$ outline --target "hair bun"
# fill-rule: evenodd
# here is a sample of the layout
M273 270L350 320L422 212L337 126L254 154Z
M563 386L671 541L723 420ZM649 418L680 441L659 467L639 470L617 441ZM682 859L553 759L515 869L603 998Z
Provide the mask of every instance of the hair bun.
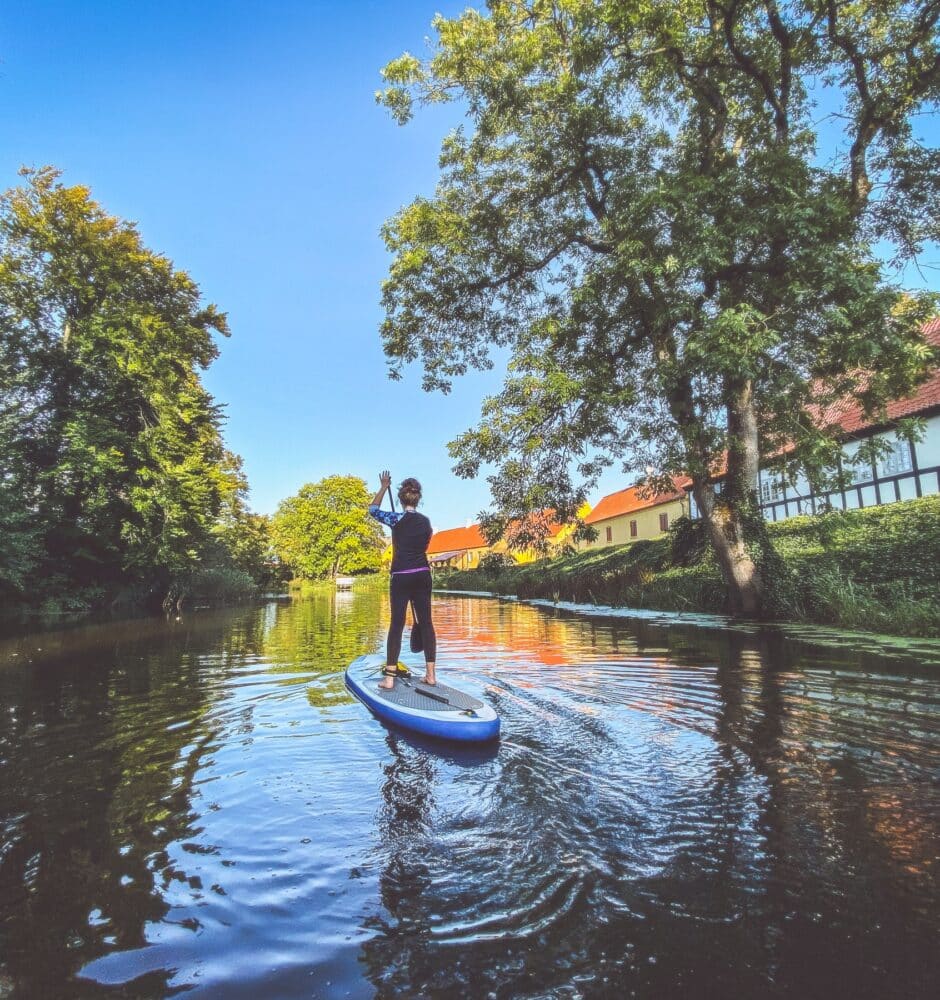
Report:
M414 478L407 478L403 480L398 489L398 497L403 506L416 506L422 496L422 490L420 482Z

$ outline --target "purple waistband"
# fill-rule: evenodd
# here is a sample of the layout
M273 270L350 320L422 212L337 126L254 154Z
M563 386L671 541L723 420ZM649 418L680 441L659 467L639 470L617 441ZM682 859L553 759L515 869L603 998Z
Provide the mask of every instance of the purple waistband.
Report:
M391 575L398 575L411 574L419 572L430 572L430 567L420 567L416 568L396 571L393 571Z

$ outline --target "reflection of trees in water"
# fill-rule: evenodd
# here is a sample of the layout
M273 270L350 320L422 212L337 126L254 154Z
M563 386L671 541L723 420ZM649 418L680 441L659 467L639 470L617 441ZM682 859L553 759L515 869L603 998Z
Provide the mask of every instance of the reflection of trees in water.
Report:
M326 708L352 700L344 686L343 671L356 656L373 651L382 644L387 626L388 605L387 582L378 580L358 583L353 593L324 588L292 602L278 605L265 635L264 652L273 673L312 673L320 676L307 689L308 698L313 706Z
M380 997L549 994L581 973L611 975L607 987L591 979L584 995L694 995L698 982L717 995L928 996L937 974L928 901L935 898L932 829L939 808L930 770L938 755L926 733L938 686L931 678L867 677L824 650L802 659L775 633L715 633L551 615L550 626L538 625L541 613L494 602L465 615L470 626L498 636L506 621L523 647L527 689L507 656L500 662L506 740L491 774L478 771L463 785L474 803L461 802L450 759L390 734L378 823L381 904L361 960ZM23 640L16 649L47 660L0 672L0 878L1 994L10 975L24 998L104 993L70 978L92 958L145 943L149 921L165 920L176 885L196 898L206 890L181 860L196 839L193 780L218 741L209 715L230 674L264 654L282 671L322 674L310 687L326 705L347 661L382 642L387 612L384 588L346 598L322 597L235 615L194 617L177 624L146 622ZM640 656L656 663L636 671L646 713L694 747L693 773L657 771L616 727L626 714L591 677L590 656L597 664ZM431 930L445 918L471 923L495 917L497 939L443 943ZM674 803L678 843L662 871L639 871L634 861L670 839L670 811ZM569 665L538 670L533 644L542 639L569 653ZM154 972L125 990L126 996L166 995L168 973ZM535 917L549 916L539 934L499 937L502 917L532 924Z
M880 797L882 781L896 782L901 775L877 775L866 765L892 740L890 729L875 721L894 698L871 694L864 700L872 718L864 753L859 753L857 719L846 701L848 679L831 671L811 677L794 671L780 648L780 637L772 632L760 637L723 636L716 677L720 700L716 732L725 762L711 791L716 810L736 800L746 804L754 795L732 793L757 775L764 790L752 803L758 810L759 853L736 860L725 885L737 884L739 898L750 895L743 917L751 929L752 954L745 967L760 969L787 996L918 996L914 983L936 966L930 920L911 920L908 890L928 899L935 891L923 878L926 869L899 865L896 848L910 861L909 821L900 809L894 816L898 840L884 839L873 821L872 800ZM728 816L730 830L744 825L746 817ZM929 853L926 838L920 844Z
M809 648L778 629L716 632L550 614L551 628L531 626L532 611L505 604L471 607L458 616L482 641L520 642L521 664L513 695L524 685L529 716L516 715L505 731L525 746L525 756L501 755L501 781L489 804L491 816L499 813L507 836L530 835L547 869L560 870L558 858L525 823L532 816L554 826L561 844L584 823L583 844L598 848L593 903L581 926L571 913L538 940L546 964L525 968L524 984L509 945L470 943L445 957L417 933L388 927L365 948L370 974L385 995L431 982L434 996L446 962L457 951L500 996L519 990L555 989L559 982L558 961L596 970L599 954L621 954L626 945L659 961L620 971L618 982L647 995L671 995L694 979L728 995L845 996L926 996L939 979L930 902L937 899L931 829L939 808L931 777L938 756L929 736L931 706L936 704L936 684L881 661L878 676L870 677L871 652L833 646ZM604 795L591 796L590 781L568 787L567 768L589 774L606 761L605 725L614 721L619 706L609 698L601 718L582 717L568 730L564 716L554 713L557 742L544 744L536 731L521 733L544 704L546 711L570 708L575 690L591 694L592 658L603 659L649 657L656 675L635 680L629 703L681 730L701 732L712 746L694 761L695 776L676 771L675 816L663 812L652 830L641 815L632 835ZM677 847L660 874L640 877L618 853L618 844L644 852L650 842L669 840L674 820ZM421 893L425 914L447 912L448 894L434 881L416 879L415 896L402 895L397 874L390 881L398 911L415 910ZM532 664L553 665L550 658L527 655L537 639L570 653L571 662L533 682ZM533 762L537 751L554 755L561 766L552 783L542 783ZM567 696L538 690L545 679L558 690L573 685ZM652 803L659 794L652 769L646 774ZM592 845L590 830L610 831ZM638 762L623 756L619 764L628 770ZM618 898L629 915L608 905ZM455 876L472 882L472 869Z
M726 945L738 955L736 979L727 989L764 991L771 982L784 996L913 996L938 974L930 916L911 910L911 899L936 899L929 814L938 812L927 772L933 754L910 710L924 697L915 671L909 676L879 660L880 680L861 669L874 667L871 652L844 646L810 647L777 629L713 632L632 623L615 643L667 656L672 663L714 667L716 766L702 796L712 820L707 839L697 838L671 866L686 882L667 889L663 901L734 921L739 930ZM905 746L908 732L919 730L922 735ZM595 641L603 642L604 623Z
M3 952L6 969L22 996L59 997L86 991L71 979L82 966L100 955L145 944L147 923L164 918L168 909L161 892L173 879L194 882L168 861L167 845L193 837L193 779L215 735L204 721L228 662L259 649L261 615L257 610L236 614L196 616L178 623L137 622L80 631L71 654L66 634L50 637L51 655L27 668L0 670L0 751L2 758L0 885ZM157 972L136 983L137 995L164 995L168 973ZM33 637L37 651L43 637Z

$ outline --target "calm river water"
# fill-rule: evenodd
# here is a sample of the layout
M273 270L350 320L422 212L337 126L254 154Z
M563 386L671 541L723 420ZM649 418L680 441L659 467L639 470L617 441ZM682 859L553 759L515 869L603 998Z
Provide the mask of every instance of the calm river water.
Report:
M363 590L231 612L99 625L0 641L0 997L65 998L193 996L243 998L904 997L939 996L937 830L940 817L940 643L900 646L832 635L699 627L689 622L593 616L493 599L442 594L435 598L442 678L478 685L502 715L503 741L477 752L424 744L384 729L344 690L342 669L355 655L379 647L388 609L383 589L368 583Z

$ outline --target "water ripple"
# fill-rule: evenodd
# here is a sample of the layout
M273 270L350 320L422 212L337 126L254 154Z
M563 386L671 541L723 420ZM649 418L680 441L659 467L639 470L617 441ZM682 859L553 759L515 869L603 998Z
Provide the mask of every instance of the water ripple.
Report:
M503 741L485 748L448 747L382 728L344 689L342 669L355 655L379 647L388 607L384 590L366 588L340 600L330 596L172 623L92 628L7 642L0 719L0 928L3 944L0 978L25 996L193 995L237 997L644 997L693 996L932 997L936 981L939 678L921 646L890 650L888 640L741 627L723 622L636 615L442 595L435 602L442 674L481 693L502 714Z

